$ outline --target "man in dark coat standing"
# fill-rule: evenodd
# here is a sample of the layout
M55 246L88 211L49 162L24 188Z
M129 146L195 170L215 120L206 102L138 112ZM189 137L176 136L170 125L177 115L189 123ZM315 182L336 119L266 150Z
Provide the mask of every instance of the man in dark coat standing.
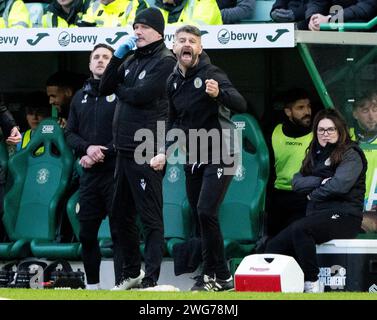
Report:
M149 167L149 160L157 153L157 123L166 121L168 112L168 100L166 92L166 82L176 63L176 59L170 50L164 45L164 19L160 11L156 8L149 8L141 11L136 17L133 25L135 37L129 37L115 52L101 80L100 89L105 94L116 93L119 100L115 112L113 126L114 143L117 151L115 174L115 186L113 202L112 218L110 224L114 246L114 259L124 259L124 272L122 280L114 286L114 290L127 290L141 285L145 289L157 286L164 249L164 233L162 211L162 184L163 172L158 172ZM139 232L136 222L136 214L140 215L144 233L145 251L144 249L145 273L141 268L141 262ZM150 132L154 137L144 142L148 145L146 154L138 151L142 143L136 137L143 130ZM133 54L128 54L136 45L136 49Z

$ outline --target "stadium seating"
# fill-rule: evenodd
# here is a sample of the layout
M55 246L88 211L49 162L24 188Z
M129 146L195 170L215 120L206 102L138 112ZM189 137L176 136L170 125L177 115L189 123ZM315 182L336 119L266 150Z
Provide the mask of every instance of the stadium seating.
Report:
M186 194L185 180L185 176L182 164L178 163L174 164L168 162L166 168L166 173L163 180L163 208L164 230L164 237L166 242L167 250L171 257L173 252L173 247L176 243L183 242L189 238L191 234L191 222L190 209Z
M368 232L366 233L359 233L356 237L356 239L377 239L377 233L373 232Z
M13 179L13 183L6 195L4 201L4 214L2 219L10 242L0 244L0 258L9 259L25 257L30 255L30 248L32 254L37 257L52 258L69 258L77 256L78 245L69 243L65 244L56 242L58 219L57 209L69 183L72 171L73 156L71 151L65 142L63 131L54 119L46 119L40 123L27 147L9 159L8 168ZM37 156L35 152L40 146L44 146L44 153Z
M242 166L239 166L220 207L219 217L221 229L223 234L225 251L228 258L242 257L250 253L254 247L261 233L263 216L265 208L266 189L269 172L269 159L268 150L261 130L256 119L247 114L240 114L232 117L238 128L242 130Z

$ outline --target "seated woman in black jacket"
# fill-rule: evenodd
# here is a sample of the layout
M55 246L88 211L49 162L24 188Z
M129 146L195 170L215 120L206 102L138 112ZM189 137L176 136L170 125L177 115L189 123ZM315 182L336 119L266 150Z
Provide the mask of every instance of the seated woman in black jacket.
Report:
M360 229L362 218L363 203L365 188L365 176L367 165L363 151L351 140L345 120L336 110L322 110L316 115L313 125L313 139L309 146L307 154L303 161L300 171L294 176L292 184L294 191L307 194L308 201L306 216L293 223L268 242L265 252L289 255L295 258L304 272L305 283L304 292L322 292L318 277L319 270L316 258L316 244L320 244L333 239L345 239L354 238L358 233Z

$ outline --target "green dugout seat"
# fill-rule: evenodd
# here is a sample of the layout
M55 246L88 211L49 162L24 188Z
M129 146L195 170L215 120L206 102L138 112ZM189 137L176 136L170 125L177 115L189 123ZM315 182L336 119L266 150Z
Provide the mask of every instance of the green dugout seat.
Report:
M109 258L113 256L112 242L109 224L109 220L108 215L102 222L98 234L98 239L101 253L102 257ZM80 225L79 220L77 214L79 211L79 190L77 190L70 198L67 203L67 214L75 236L78 242L79 241ZM75 165L75 169L78 175L81 176L83 169L76 160ZM81 243L79 252L81 256Z
M377 233L375 232L367 232L365 233L359 233L356 237L356 239L377 239Z
M170 163L172 160L172 155L167 162L166 171L163 181L163 209L164 231L164 235L167 251L170 256L172 256L173 250L173 246L177 243L187 241L191 234L191 222L190 207L186 196L185 175L182 163Z
M69 243L63 244L55 241L58 232L58 216L57 209L69 183L72 171L73 159L72 152L65 142L63 131L54 119L47 119L41 122L27 147L13 156L8 163L8 169L13 179L13 183L6 195L4 201L4 214L2 218L10 242L0 244L0 258L7 259L20 258L28 256L32 253L35 257L54 258L71 258L77 255L78 245ZM34 153L40 146L44 146L44 152L38 156Z
M219 219L224 241L225 250L227 258L233 258L242 257L250 253L254 247L261 233L263 217L265 206L266 189L269 173L269 155L266 143L261 130L255 118L247 114L239 114L232 117L233 121L242 134L242 165L238 166L236 173L232 180L225 197L220 207L219 214Z

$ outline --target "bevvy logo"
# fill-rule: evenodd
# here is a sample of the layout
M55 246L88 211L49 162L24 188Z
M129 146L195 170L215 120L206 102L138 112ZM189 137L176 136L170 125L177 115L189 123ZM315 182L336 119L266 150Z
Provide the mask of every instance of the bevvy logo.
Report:
M218 42L224 45L230 42L231 41L248 41L255 42L257 41L258 33L250 32L238 32L230 31L226 29L220 29L217 35Z
M84 35L69 33L65 31L64 31L59 34L58 38L58 42L60 46L65 47L69 45L70 44L80 43L81 44L90 44L95 45L97 41L97 35Z
M5 45L9 44L10 45L17 46L18 40L19 42L19 37L17 36L0 36L0 45L6 44Z

